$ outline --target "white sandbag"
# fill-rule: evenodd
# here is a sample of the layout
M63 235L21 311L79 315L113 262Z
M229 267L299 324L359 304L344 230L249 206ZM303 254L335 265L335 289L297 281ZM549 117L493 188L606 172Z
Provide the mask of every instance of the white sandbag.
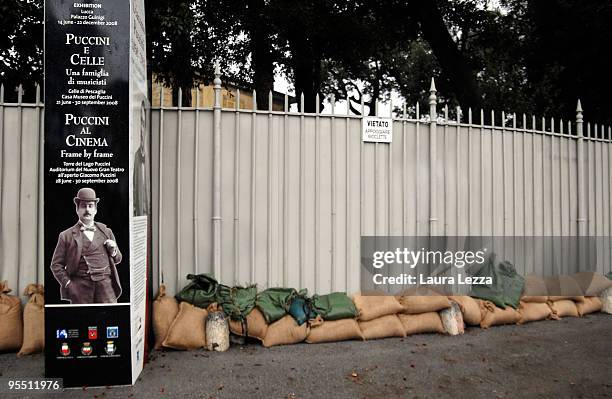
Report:
M465 328L463 317L459 304L451 300L451 308L444 309L439 312L445 331L450 335L459 335L464 334Z
M602 308L601 312L612 314L612 288L608 288L601 292L600 297L601 300L603 305Z

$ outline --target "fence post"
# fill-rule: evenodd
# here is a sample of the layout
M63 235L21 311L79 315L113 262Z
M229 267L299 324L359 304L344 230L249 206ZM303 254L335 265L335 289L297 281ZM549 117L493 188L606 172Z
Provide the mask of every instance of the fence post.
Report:
M578 236L586 236L586 206L584 172L584 147L583 124L583 111L580 100L578 100L576 112L577 142L577 186L578 191L577 195L578 201L578 216L577 220L578 226Z
M215 278L221 279L221 191L221 97L221 90L220 67L218 63L214 65L214 95L213 118L213 206L213 213L212 217L213 229L213 270Z
M430 196L429 200L430 205L429 212L429 235L433 236L437 235L437 193L437 172L436 168L437 152L436 146L437 126L437 109L436 111L437 101L436 90L434 78L432 78L431 83L429 100L430 110L430 169L429 190Z

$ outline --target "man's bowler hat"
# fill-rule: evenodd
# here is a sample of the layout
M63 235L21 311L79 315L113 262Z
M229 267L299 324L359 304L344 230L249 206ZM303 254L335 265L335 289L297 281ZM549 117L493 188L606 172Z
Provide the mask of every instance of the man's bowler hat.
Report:
M96 194L94 190L90 188L82 188L78 191L77 195L73 200L76 205L81 201L93 201L97 203L98 203L100 199L96 197Z

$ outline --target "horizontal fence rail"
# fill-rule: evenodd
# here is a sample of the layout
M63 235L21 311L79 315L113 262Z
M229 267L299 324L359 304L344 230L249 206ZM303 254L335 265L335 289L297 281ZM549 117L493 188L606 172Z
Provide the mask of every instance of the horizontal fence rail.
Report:
M357 292L360 284L360 236L606 236L597 247L599 272L612 272L611 245L612 144L610 128L583 122L581 105L573 122L511 114L456 110L454 119L446 107L438 113L435 86L431 86L429 112L422 114L418 103L409 117L406 104L385 116L393 118L393 140L391 144L361 142L362 116L336 112L333 97L327 112L303 113L303 95L296 111L285 96L284 111L273 111L271 95L268 110L220 107L220 82L215 82L216 100L213 108L157 107L151 111L153 203L153 249L154 287L163 280L172 294L184 286L187 273L212 273L225 284L257 284L261 287L289 286L323 294L332 291ZM7 280L18 293L29 283L43 280L42 229L42 104L6 103L0 94L0 280ZM532 246L516 249L525 252L525 264L516 265L520 273L544 273L551 264L562 270L572 270L561 249Z

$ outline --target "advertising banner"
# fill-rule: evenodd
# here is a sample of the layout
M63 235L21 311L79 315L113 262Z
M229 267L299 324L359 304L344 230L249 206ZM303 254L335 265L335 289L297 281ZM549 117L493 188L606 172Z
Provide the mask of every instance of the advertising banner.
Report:
M45 4L45 188L44 193L45 267L45 367L47 377L64 378L64 386L97 386L133 384L142 369L146 323L148 241L150 198L146 82L146 57L144 31L144 7L142 1L106 0L89 0L82 2L47 0Z

